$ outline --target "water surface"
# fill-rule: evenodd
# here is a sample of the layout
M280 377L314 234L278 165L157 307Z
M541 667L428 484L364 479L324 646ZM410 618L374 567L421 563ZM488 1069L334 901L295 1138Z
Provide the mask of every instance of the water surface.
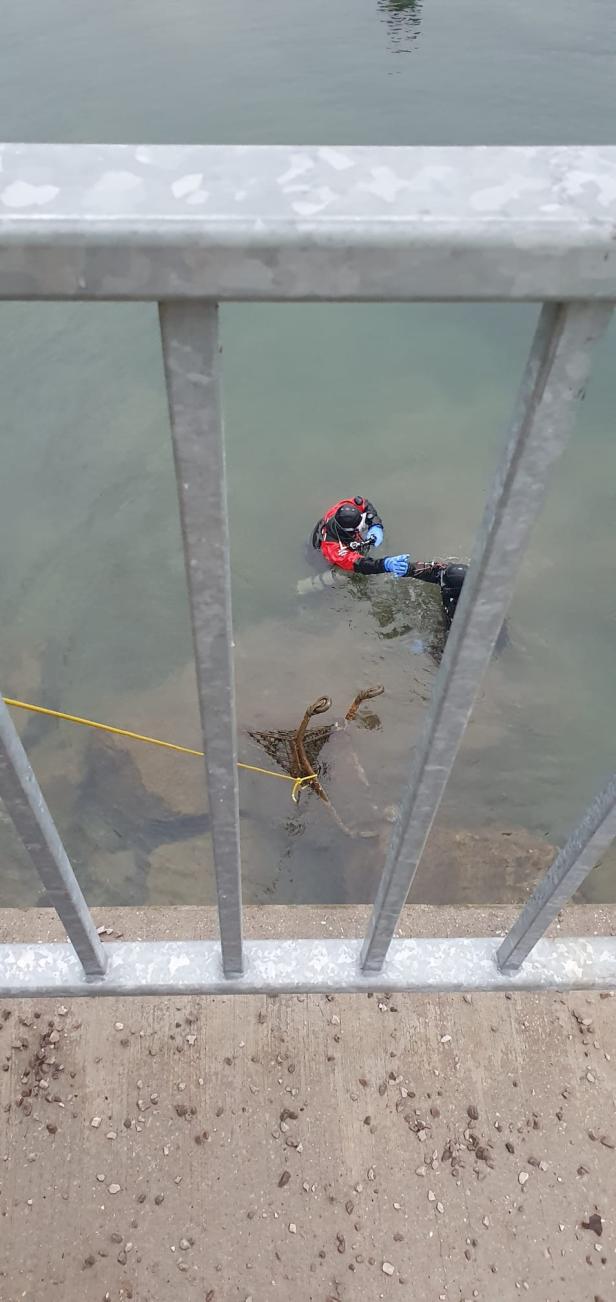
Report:
M435 595L381 579L301 603L295 585L305 573L304 538L325 505L351 491L370 495L384 514L389 547L415 555L468 554L536 319L536 308L505 306L241 306L222 312L241 754L252 763L267 760L247 735L250 728L291 727L311 698L327 691L339 716L359 686L382 681L381 729L355 728L350 748L325 751L332 796L348 824L375 836L348 838L313 797L294 810L284 784L243 775L241 790L246 885L249 899L370 899L404 766L434 679L434 659L411 648L438 635ZM26 0L5 12L0 53L0 102L4 138L18 140L329 143L580 143L612 141L616 92L616 22L611 1L488 4L486 0L340 0L290 7L279 0L224 0L95 4L88 0ZM155 311L150 306L0 305L3 462L0 489L2 687L9 693L198 745L189 623ZM509 898L532 880L546 842L561 842L577 812L614 765L615 514L614 333L599 348L592 386L523 567L509 621L510 643L491 669L438 822L433 858L417 888L418 898ZM19 724L90 900L197 901L211 896L210 858L200 764L35 720ZM38 898L38 890L4 824L3 902ZM609 863L588 885L597 897L614 897ZM370 786L357 779L356 759Z

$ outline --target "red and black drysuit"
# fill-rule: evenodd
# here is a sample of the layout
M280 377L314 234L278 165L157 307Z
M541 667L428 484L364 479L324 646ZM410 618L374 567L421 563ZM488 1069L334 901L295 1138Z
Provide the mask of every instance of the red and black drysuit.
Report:
M365 555L372 544L366 540L366 535L374 524L383 529L382 521L373 504L366 499L357 497L352 499L342 499L329 508L315 527L312 536L312 546L320 551L326 561L348 572L369 575L385 572L385 558L375 559ZM350 540L339 531L335 517L337 511L344 505L356 506L361 511L362 521Z

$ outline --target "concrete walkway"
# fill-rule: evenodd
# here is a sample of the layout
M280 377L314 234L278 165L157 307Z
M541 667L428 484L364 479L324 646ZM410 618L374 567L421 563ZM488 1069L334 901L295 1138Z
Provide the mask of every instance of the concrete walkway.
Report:
M383 997L369 996L48 1001L13 1002L0 1008L0 1215L0 1297L3 1302L121 1302L193 1302L365 1302L401 1298L414 1302L509 1301L526 1296L538 1302L604 1302L616 1296L616 1041L613 1000L597 995ZM357 934L365 924L366 909L247 909L247 934ZM98 921L131 938L212 935L211 910L99 910ZM403 930L424 934L482 934L505 927L509 912L407 909ZM0 940L62 937L48 913L0 913ZM569 911L562 932L611 932L616 912L583 908Z

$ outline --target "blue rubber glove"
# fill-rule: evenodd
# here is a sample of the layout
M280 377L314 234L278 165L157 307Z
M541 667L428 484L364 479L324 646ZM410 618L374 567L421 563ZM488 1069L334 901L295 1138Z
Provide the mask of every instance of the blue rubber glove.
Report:
M383 542L384 538L384 532L382 526L375 523L371 527L367 534L366 533L365 541L376 547L380 546Z
M404 577L408 574L410 558L409 554L402 554L397 556L386 557L384 560L384 568L386 572L394 574L396 578Z

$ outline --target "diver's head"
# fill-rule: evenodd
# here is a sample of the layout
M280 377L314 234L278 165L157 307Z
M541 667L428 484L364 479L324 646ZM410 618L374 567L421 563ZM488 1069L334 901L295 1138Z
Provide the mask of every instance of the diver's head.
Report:
M336 512L334 517L338 534L346 541L350 541L355 535L361 523L362 515L358 507L352 503L343 503Z
M467 565L460 563L452 563L447 565L443 572L441 581L444 588L448 589L453 593L459 594L462 588L468 569Z

